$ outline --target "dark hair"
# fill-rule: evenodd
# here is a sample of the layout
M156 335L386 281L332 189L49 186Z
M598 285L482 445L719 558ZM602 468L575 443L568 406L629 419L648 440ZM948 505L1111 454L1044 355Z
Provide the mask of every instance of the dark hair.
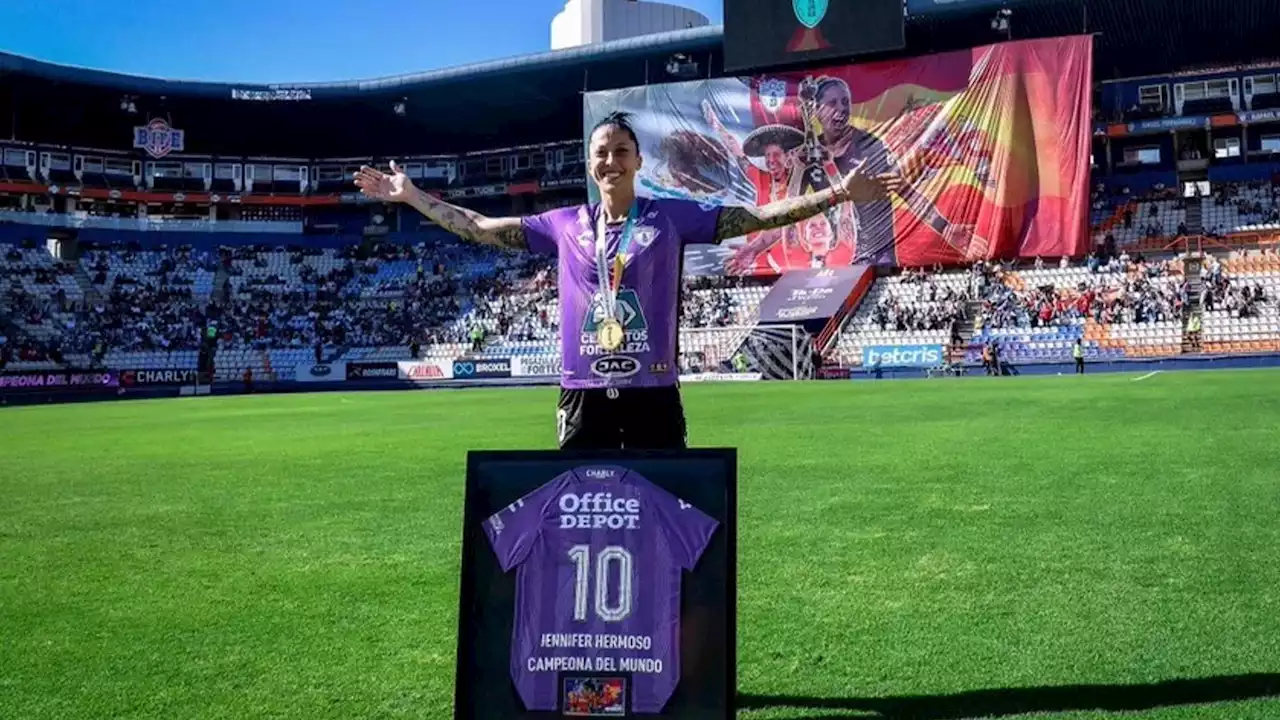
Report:
M819 101L823 94L829 90L833 89L837 89L841 90L843 94L851 95L850 89L847 83L843 79L828 76L824 76L818 79L816 90L814 96L815 101Z
M619 111L614 111L605 116L592 127L589 137L593 136L596 131L603 127L613 126L625 133L631 138L636 147L637 155L640 155L640 144L637 136L631 123L631 114Z

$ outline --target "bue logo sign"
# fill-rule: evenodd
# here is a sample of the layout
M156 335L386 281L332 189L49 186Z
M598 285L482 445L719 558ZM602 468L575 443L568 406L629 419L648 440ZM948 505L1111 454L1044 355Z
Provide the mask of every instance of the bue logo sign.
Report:
M171 127L167 121L161 118L154 118L147 125L134 127L134 147L145 151L154 158L161 158L172 152L182 152L185 148L185 136L184 131Z

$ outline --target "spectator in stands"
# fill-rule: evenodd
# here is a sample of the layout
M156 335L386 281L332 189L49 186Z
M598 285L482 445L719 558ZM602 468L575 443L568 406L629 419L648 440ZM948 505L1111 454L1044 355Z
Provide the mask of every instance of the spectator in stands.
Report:
M1187 337L1193 351L1199 351L1201 347L1202 317L1200 313L1196 313L1190 317L1187 327Z
M363 166L354 179L362 193L377 200L407 203L446 229L473 242L513 250L559 253L559 300L561 315L562 389L558 412L559 445L566 448L685 447L685 421L679 393L676 349L680 256L686 243L712 243L790 225L847 202L889 205L888 192L899 180L869 176L854 166L837 186L760 207L707 207L685 199L638 199L634 186L642 161L640 144L627 116L613 113L589 130L588 173L600 192L601 203L554 210L534 217L490 218L421 193L394 163L389 174Z

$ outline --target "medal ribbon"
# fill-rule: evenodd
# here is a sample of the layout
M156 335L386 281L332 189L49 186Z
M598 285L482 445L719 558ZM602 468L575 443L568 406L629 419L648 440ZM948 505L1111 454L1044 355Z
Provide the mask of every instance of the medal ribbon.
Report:
M608 259L608 248L605 215L602 204L597 210L596 241L595 245L598 282L603 301L607 318L620 319L617 304L624 269L638 214L638 198L630 207L620 235L617 251L611 264Z

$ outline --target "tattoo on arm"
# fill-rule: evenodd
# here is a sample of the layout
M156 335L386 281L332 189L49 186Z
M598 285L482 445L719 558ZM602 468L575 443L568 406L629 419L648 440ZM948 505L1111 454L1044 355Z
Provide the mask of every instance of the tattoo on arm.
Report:
M528 248L520 217L490 218L474 211L447 203L418 189L417 196L411 204L421 213L447 230L467 240L481 244L513 250L524 250Z
M718 242L764 230L785 227L814 216L831 206L833 190L827 189L819 192L774 202L762 207L726 207L720 211L715 235Z

